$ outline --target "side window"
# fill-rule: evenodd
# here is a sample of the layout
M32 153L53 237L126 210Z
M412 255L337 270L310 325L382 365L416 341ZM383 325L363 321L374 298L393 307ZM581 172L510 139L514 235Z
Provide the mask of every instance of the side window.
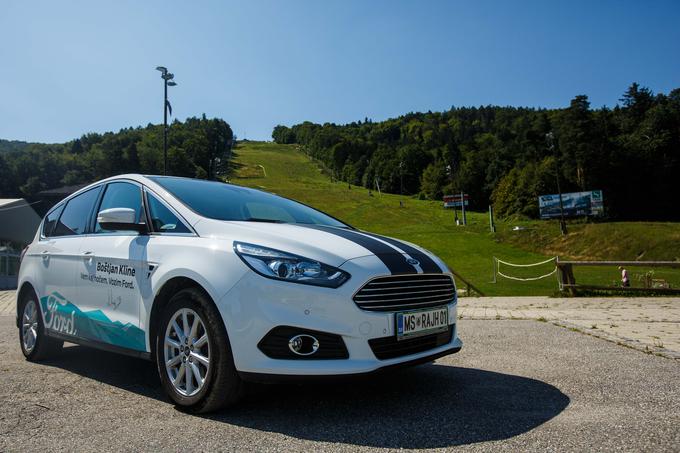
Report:
M68 201L52 233L52 236L65 236L81 234L85 232L91 212L99 192L99 186L75 197Z
M189 233L191 232L187 226L161 202L147 191L147 198L149 211L154 231L164 233Z
M144 221L140 187L133 184L122 182L115 182L107 185L98 212L108 209L115 208L129 208L134 210L136 214L135 222ZM109 231L102 228L97 221L95 228L95 233L105 233Z
M62 204L47 215L43 223L42 235L45 237L49 237L52 236L53 231L59 217L63 209L64 205Z

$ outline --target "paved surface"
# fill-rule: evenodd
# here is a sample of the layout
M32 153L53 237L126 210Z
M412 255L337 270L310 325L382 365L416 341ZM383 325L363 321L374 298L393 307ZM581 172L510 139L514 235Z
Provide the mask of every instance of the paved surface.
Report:
M16 300L15 297L15 291L4 291L0 290L0 315L7 314L14 314Z
M461 298L459 304L459 315L464 319L535 319L577 329L583 332L637 349L671 358L680 359L680 298L560 298L538 297L486 297L482 298Z
M463 351L433 363L384 377L350 383L296 386L253 386L248 397L240 406L208 417L192 416L176 411L163 396L152 363L76 346L68 347L56 358L40 364L26 362L20 354L13 318L3 315L0 320L0 451L91 451L108 450L359 451L378 449L457 449L481 451L592 451L677 451L680 444L680 365L677 361L646 354L546 323L531 321L461 320L459 329L465 342Z

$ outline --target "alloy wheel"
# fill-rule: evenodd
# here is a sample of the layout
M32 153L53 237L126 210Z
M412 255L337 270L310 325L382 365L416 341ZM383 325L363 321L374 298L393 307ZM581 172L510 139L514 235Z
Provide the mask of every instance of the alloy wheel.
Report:
M181 308L171 317L166 329L164 344L164 359L167 374L174 388L179 394L189 397L198 393L203 387L210 371L210 344L208 334L203 321L195 311L187 308Z
M38 310L35 301L31 299L27 301L24 307L22 319L22 338L24 350L29 354L32 352L36 345L38 334Z

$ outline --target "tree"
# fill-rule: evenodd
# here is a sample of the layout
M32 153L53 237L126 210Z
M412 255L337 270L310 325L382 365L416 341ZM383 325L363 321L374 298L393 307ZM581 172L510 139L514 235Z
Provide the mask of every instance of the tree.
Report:
M570 107L564 110L557 118L558 142L558 148L561 155L560 164L563 178L581 191L585 191L592 181L586 173L586 169L588 165L588 159L593 155L593 148L596 142L594 124L588 96L578 95L570 102Z
M445 169L441 162L436 162L427 166L423 172L421 179L421 191L428 199L435 200L441 200L443 193L443 188L447 182L447 177Z
M272 137L275 142L279 144L290 144L296 142L296 136L293 130L285 126L281 125L277 125L274 129L272 133Z

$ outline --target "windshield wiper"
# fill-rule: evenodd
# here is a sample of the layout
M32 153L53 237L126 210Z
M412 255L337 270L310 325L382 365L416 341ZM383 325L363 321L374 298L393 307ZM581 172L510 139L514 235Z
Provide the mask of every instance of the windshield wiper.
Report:
M334 228L348 229L352 230L357 229L353 227L348 225L346 226L341 225L337 225L319 224L311 222L297 222L294 224L305 225L312 225L329 227Z
M261 218L258 218L250 217L252 218L248 218L241 220L243 221L254 222L275 223L288 223L282 220Z

